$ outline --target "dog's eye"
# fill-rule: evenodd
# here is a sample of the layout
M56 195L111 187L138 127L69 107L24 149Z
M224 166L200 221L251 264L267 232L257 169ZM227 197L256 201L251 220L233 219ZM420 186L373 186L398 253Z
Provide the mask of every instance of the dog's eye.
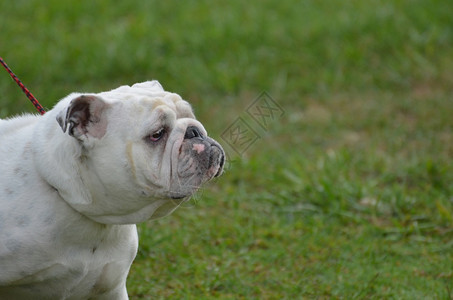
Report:
M165 133L165 129L163 128L159 130L150 135L150 139L152 142L156 142L160 140L164 135Z

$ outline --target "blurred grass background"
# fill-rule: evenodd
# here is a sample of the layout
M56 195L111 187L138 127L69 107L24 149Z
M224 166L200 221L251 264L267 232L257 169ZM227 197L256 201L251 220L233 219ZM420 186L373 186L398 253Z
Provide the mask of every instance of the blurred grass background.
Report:
M0 2L0 54L45 107L50 108L61 98L73 91L98 92L150 79L158 79L167 90L178 93L193 104L196 114L211 134L222 142L222 133L239 117L243 117L261 137L240 156L223 141L230 158L227 172L172 215L161 220L140 224L140 251L129 276L128 288L131 299L293 299L306 298L375 299L453 299L453 4L450 0L342 1L328 0L232 1L54 1L19 0ZM0 118L35 110L6 72L0 73ZM264 90L286 112L265 131L247 117L246 110Z

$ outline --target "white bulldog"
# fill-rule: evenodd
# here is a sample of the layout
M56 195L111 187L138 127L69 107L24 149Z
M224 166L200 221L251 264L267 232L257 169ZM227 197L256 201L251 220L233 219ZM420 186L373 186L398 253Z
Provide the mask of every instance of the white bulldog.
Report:
M202 124L196 120L189 104L176 94L164 91L158 81L149 81L97 94L70 94L43 116L27 115L7 120L0 120L0 299L127 299L126 277L139 245L135 223L166 216L185 201L206 181L222 173L225 155L222 147L208 136Z

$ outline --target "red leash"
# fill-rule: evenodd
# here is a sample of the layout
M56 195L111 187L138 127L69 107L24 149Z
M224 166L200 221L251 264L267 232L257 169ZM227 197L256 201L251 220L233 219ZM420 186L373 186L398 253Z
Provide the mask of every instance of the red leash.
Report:
M8 66L0 56L0 62L10 75L20 87L22 90L30 100L38 111L39 111L41 115L45 114L45 111L38 101L33 95L24 85Z

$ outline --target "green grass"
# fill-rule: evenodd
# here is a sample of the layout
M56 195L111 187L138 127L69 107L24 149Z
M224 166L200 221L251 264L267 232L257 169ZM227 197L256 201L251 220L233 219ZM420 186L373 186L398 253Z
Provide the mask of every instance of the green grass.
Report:
M49 108L60 98L73 91L100 91L153 78L160 80L166 89L179 93L193 104L197 115L216 139L240 116L248 121L261 138L240 156L224 143L230 158L227 172L172 215L161 220L140 224L140 249L129 276L128 288L131 299L294 299L298 298L381 299L453 299L453 5L450 0L346 1L324 0L232 1L227 2L199 1L72 1L71 5L60 1L3 1L0 5L1 55L42 103ZM245 113L248 106L265 90L286 112L274 120L268 130L263 130ZM34 109L4 71L0 77L0 118Z

